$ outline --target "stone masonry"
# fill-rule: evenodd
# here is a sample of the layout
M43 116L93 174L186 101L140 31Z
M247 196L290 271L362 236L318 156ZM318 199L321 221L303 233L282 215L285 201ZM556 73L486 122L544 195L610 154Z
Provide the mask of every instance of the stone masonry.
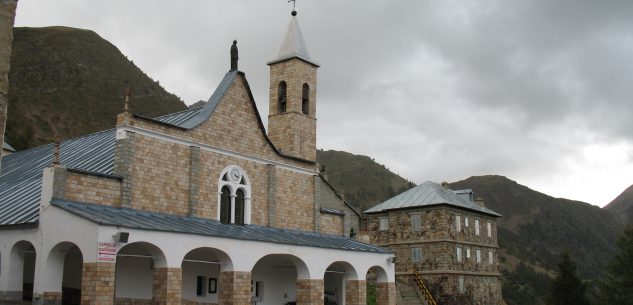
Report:
M345 284L345 305L366 305L366 286L367 284L365 280L347 280Z
M111 263L92 263L84 262L82 268L82 282L81 305L111 305L114 303L115 281L115 264Z
M304 305L322 305L324 301L324 283L322 279L297 279L297 304Z
M0 0L0 146L4 141L4 136L7 117L9 80L8 77L10 69L10 64L13 36L13 27L15 18L15 14L17 6L17 0Z
M221 272L219 280L219 305L251 305L251 272L235 272L231 271L229 272Z
M415 269L427 283L435 297L454 295L465 295L475 304L501 304L501 289L500 274L498 270L498 252L496 218L490 216L446 206L436 206L413 209L398 210L368 215L368 228L372 243L390 248L396 254L396 276L398 282L411 283ZM412 218L417 214L421 221L419 231L412 227ZM380 218L388 218L389 228L381 231L379 227ZM412 257L416 247L420 254L419 260ZM479 230L474 227L478 222ZM459 219L460 225L456 224Z

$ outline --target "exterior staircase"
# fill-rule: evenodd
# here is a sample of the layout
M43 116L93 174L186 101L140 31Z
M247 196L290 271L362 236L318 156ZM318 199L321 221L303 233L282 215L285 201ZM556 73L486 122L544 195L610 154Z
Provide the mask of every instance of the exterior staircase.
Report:
M420 295L416 286L399 282L397 286L398 293L397 298L397 305L429 305L427 301Z

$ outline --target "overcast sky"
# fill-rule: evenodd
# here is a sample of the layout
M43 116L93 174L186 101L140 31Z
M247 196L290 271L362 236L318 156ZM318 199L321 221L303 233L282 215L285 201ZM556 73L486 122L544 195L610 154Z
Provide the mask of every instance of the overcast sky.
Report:
M317 95L318 147L368 155L391 170L416 183L427 181L457 181L473 175L499 174L549 195L584 201L603 207L633 182L633 1L592 1L570 0L517 1L497 0L487 1L297 0L298 18L312 59L320 64ZM189 104L208 98L229 68L229 48L233 39L237 39L240 53L239 69L246 73L260 112L265 122L268 114L268 61L276 57L289 22L291 6L284 0L169 1L159 0L113 0L103 1L63 0L19 0L16 26L41 26L62 25L93 30L115 45L149 75Z

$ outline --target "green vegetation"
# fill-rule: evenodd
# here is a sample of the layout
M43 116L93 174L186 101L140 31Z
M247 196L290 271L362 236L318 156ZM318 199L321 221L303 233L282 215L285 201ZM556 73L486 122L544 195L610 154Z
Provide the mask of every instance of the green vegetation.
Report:
M8 115L6 141L19 150L54 142L56 134L65 139L115 127L117 113L123 112L123 91L128 85L132 91L131 110L151 117L186 109L185 104L176 96L167 92L155 81L151 79L122 54L117 48L92 31L65 27L23 28L14 28L14 37L11 62Z
M571 260L569 252L563 252L562 259L558 266L558 273L551 286L547 304L550 305L568 305L572 304L577 305L588 305L590 304L586 296L586 286L578 277L576 273L576 264Z
M366 304L369 305L376 305L376 284L373 282L369 282L368 280L366 287Z
M609 264L606 269L603 283L600 288L600 298L603 304L633 305L633 225L629 225L617 242L619 251Z

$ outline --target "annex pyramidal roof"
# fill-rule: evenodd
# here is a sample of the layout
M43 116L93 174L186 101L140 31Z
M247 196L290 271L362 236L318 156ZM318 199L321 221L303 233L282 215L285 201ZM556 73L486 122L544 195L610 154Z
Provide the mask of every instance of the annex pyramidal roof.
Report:
M314 61L310 57L307 46L295 15L292 16L285 38L282 44L277 58L267 63L268 65L294 58L298 58L318 67L319 65Z
M364 213L377 213L390 210L431 206L442 205L446 205L494 216L499 217L501 215L485 207L479 205L471 200L458 195L464 193L463 190L454 191L444 187L438 183L427 181L415 187L369 209Z

